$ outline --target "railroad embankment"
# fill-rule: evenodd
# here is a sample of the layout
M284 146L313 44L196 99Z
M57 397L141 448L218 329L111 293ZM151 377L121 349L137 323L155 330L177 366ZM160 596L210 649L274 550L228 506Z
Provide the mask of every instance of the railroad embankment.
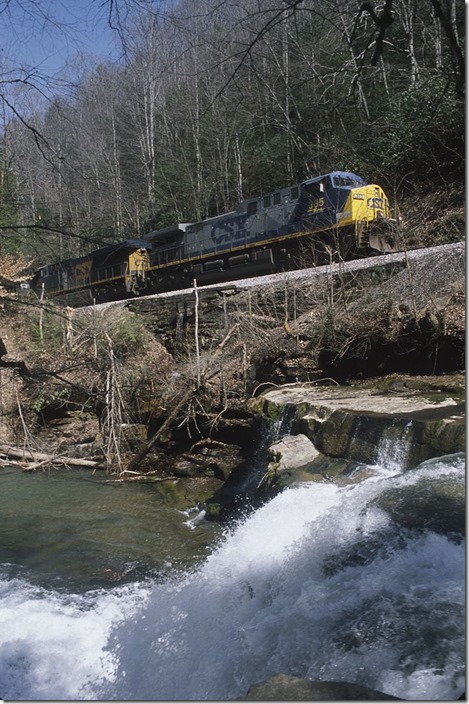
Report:
M324 397L324 388L350 391L366 384L369 398L380 393L385 403L415 396L416 379L426 377L421 392L445 395L453 385L458 419L462 413L460 402L465 355L465 253L464 242L342 264L144 298L85 309L65 309L29 300L5 300L1 312L0 370L2 378L0 437L4 461L9 461L7 447L29 451L13 460L26 468L47 468L47 458L82 458L95 462L108 472L110 481L157 481L170 500L181 506L223 495L223 489L246 471L257 436L257 414L251 404L276 387L295 388L300 395ZM318 420L307 423L308 413L294 431L317 443ZM339 451L329 452L324 437L318 449L337 457ZM388 392L378 390L384 379L388 381ZM390 404L386 416L399 415ZM448 406L448 419L456 410ZM370 406L369 415L378 414Z

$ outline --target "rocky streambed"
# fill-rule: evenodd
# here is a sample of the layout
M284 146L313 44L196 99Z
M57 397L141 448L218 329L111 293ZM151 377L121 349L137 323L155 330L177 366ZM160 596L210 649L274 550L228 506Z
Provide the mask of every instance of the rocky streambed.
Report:
M229 518L233 510L248 502L256 504L299 482L331 482L339 486L359 482L369 477L374 465L397 465L400 471L410 471L435 458L465 452L465 379L462 373L438 377L415 377L398 375L349 386L306 384L289 384L269 387L247 402L244 422L229 434L225 422L223 442L197 443L174 463L174 470L179 476L161 486L160 490L180 507L194 499L205 511L205 519ZM449 495L443 479L436 493L418 498L419 490L426 494L426 487L416 486L414 500L422 505L424 517L414 519L410 510L403 523L450 527L454 524L464 533L464 497L458 489L456 497ZM395 496L386 498L385 502L397 515L404 516L408 503ZM428 520L435 502L435 519Z
M267 424L278 429L280 437L266 449L269 461L262 481L269 494L318 482L318 501L324 485L332 484L338 487L357 485L368 480L385 483L388 476L403 476L365 501L359 510L363 516L382 513L384 529L376 531L371 540L366 529L347 537L347 550L337 552L331 561L331 575L338 569L356 568L369 563L379 554L390 534L403 543L411 536L438 535L459 546L465 535L465 485L448 471L448 466L464 463L465 433L464 378L457 376L441 378L403 378L383 379L374 387L318 387L314 385L288 385L270 389L249 402L250 409L262 416ZM346 700L380 700L397 698L380 691L343 681L335 682L279 674L252 686L246 696L247 700L305 701ZM457 627L450 630L456 641ZM426 676L431 676L431 667Z
M282 437L269 448L270 462L266 479L271 486L284 486L294 481L315 479L320 480L349 476L352 470L361 465L370 465L377 461L381 452L396 456L404 469L411 469L429 458L465 451L465 419L464 378L461 374L444 377L394 377L383 379L378 383L347 387L294 384L270 389L248 402L249 408L264 417L269 424L283 425Z

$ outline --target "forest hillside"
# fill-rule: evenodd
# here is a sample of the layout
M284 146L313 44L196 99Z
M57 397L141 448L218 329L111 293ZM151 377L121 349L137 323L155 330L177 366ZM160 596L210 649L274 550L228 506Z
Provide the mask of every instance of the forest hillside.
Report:
M455 0L389 0L373 3L303 0L221 3L216 0L138 3L133 0L102 2L121 59L95 62L91 56L75 56L53 80L37 66L26 66L5 55L1 67L2 126L0 136L0 255L24 255L32 267L86 253L107 242L114 242L178 222L190 222L231 210L239 201L337 169L353 171L384 188L393 205L398 205L409 227L409 246L413 245L417 228L424 245L461 238L461 223L450 218L441 229L441 214L464 203L465 63L465 6ZM33 8L30 21L36 20L38 32L54 22L54 17Z
M170 332L150 313L123 310L81 317L49 303L3 293L1 302L0 369L2 376L2 438L62 452L66 436L88 438L107 467L120 472L146 437L156 430L158 445L212 437L214 430L246 423L245 400L260 384L329 379L336 384L392 373L458 373L464 368L464 256L457 244L464 240L465 8L454 0L390 0L368 3L305 0L223 3L214 0L149 3L117 0L105 4L120 52L120 60L75 62L54 82L37 67L2 63L2 123L0 142L0 284L27 278L36 266L87 253L108 242L118 242L176 222L188 222L231 210L239 200L336 169L347 169L382 187L399 211L406 250L445 245L413 269L407 260L396 268L376 266L364 275L340 273L310 290L286 286L261 293L255 305L247 293L234 297L231 317L217 318L226 302L218 300L204 337L188 315L183 339L176 323ZM79 421L70 431L61 424L65 416Z

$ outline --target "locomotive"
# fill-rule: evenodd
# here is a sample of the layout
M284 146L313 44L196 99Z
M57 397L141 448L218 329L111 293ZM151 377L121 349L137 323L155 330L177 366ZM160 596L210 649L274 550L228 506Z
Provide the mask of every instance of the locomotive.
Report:
M45 295L56 297L68 305L80 305L187 287L195 281L205 284L329 262L335 257L347 259L379 252L393 252L401 249L397 223L386 195L380 185L370 184L352 172L335 171L270 193L242 201L233 211L193 223L180 223L151 232L139 240L129 240L102 248L85 256L42 267L34 273L31 286L37 292L44 288ZM306 262L305 251L310 258Z
M138 295L147 288L147 280L150 263L149 251L152 247L146 240L125 240L124 242L108 245L81 257L64 260L57 263L44 265L35 271L29 286L39 296L44 295L66 305L75 306L89 305L94 302L110 301Z

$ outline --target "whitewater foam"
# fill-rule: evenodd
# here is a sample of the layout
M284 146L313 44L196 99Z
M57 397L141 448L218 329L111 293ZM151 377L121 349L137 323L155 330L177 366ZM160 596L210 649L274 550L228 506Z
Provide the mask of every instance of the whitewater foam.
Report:
M232 529L199 568L160 582L153 580L111 590L72 595L38 589L21 580L5 580L1 583L0 642L0 692L5 699L227 700L242 697L251 684L279 672L315 679L352 681L407 699L454 699L464 690L464 546L436 533L401 531L384 511L374 505L373 499L388 488L410 486L420 479L444 475L462 483L465 465L461 456L430 463L401 476L375 476L372 481L340 488L331 484L303 484L283 492Z

